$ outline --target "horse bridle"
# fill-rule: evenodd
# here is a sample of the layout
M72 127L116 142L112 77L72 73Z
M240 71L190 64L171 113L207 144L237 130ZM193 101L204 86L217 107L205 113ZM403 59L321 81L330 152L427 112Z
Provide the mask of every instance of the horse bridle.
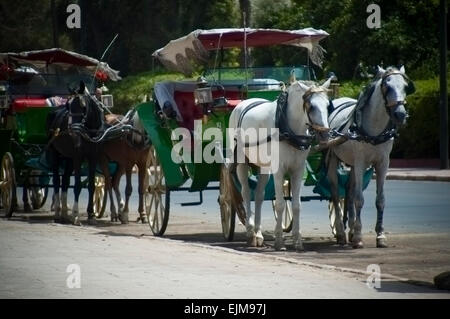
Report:
M309 123L307 124L314 130L320 132L329 132L331 128L327 128L313 123L313 122L310 117L309 113L311 108L311 99L314 93L327 93L327 89L320 87L313 86L306 91L303 96L303 108L305 112L307 115Z

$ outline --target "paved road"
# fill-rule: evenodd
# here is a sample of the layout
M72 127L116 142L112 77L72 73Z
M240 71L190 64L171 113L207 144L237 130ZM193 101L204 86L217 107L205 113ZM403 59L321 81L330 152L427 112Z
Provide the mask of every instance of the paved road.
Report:
M383 280L379 289L369 288L366 284L366 276L315 267L296 263L292 260L252 253L239 253L233 250L196 244L190 244L147 236L122 236L106 235L100 228L64 226L44 222L9 221L2 219L0 223L0 298L257 298L450 298L450 294L432 289L401 283L394 280Z
M366 193L366 203L363 222L366 234L366 249L354 250L349 247L338 247L330 236L325 202L303 202L302 225L307 252L300 254L290 251L283 253L272 251L272 240L274 220L269 202L264 204L263 223L268 246L261 249L249 249L245 247L245 238L242 225L238 225L234 243L226 243L222 240L216 190L205 193L203 206L181 207L180 202L197 200L196 195L183 192L173 196L171 218L164 240L152 237L147 225L132 223L125 225L111 224L105 218L97 228L87 227L58 226L52 223L47 204L42 212L27 214L19 213L11 220L0 220L0 297L131 297L260 298L340 297L344 298L375 297L450 297L450 295L423 287L401 284L398 279L409 279L430 283L435 275L449 270L450 262L449 200L450 183L427 182L388 181L386 185L387 195L386 224L389 231L390 248L386 250L374 248L375 239L372 232L375 213L372 182ZM370 264L380 265L384 282L380 290L370 290L365 286L366 275L362 275ZM67 278L66 266L73 263L80 265L82 272L82 289L67 289L65 282ZM138 196L134 193L131 208L135 210ZM81 203L85 203L86 191L82 191ZM304 194L311 192L311 188L304 188Z

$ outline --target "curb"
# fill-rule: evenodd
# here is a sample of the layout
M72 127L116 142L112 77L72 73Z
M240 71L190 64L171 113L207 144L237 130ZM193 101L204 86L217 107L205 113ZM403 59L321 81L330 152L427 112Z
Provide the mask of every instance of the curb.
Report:
M386 178L388 180L399 180L420 181L427 181L446 182L450 182L450 176L434 176L426 175L422 176L416 175L405 175L389 174L389 172Z

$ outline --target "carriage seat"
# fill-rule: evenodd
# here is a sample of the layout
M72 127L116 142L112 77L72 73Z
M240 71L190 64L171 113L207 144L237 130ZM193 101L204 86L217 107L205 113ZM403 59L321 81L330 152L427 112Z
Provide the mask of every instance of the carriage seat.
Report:
M194 121L202 119L203 115L203 110L201 106L195 104L194 95L194 91L197 87L196 82L160 82L155 84L154 91L157 102L161 108L172 106L176 114L176 119L180 126L184 127L190 130L194 130ZM227 105L219 105L216 107L222 109L224 108L232 110L240 101L240 91L226 91ZM213 87L213 98L217 98L222 97L223 92Z
M47 107L48 105L46 101L46 98L42 97L37 97L33 98L19 98L14 100L12 104L12 110L15 112L25 112L27 108L42 107Z

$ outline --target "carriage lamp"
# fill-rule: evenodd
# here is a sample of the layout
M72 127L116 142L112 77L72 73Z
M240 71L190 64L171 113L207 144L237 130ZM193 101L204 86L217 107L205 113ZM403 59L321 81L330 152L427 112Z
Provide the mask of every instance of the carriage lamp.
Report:
M213 103L212 92L211 88L209 87L205 87L207 88L199 88L195 89L194 94L194 100L196 105L201 105L203 108L203 124L205 124L208 122L209 106Z

